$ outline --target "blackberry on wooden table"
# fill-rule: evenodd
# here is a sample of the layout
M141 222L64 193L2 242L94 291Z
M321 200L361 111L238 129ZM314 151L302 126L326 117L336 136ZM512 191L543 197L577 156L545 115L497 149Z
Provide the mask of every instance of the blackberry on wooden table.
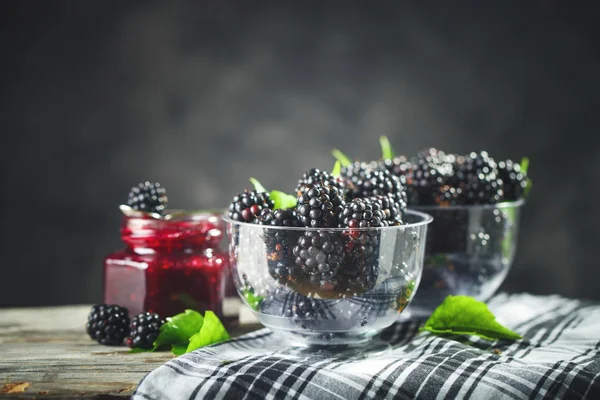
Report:
M86 325L86 331L91 338L101 344L106 345L121 345L126 337L129 335L129 326L130 320L128 311L125 307L121 307L117 305L98 304L93 306L88 317L88 321Z
M152 349L154 346L154 342L160 333L160 328L165 322L157 313L144 312L134 317L131 321L130 328L130 333L126 340L127 347L133 348Z

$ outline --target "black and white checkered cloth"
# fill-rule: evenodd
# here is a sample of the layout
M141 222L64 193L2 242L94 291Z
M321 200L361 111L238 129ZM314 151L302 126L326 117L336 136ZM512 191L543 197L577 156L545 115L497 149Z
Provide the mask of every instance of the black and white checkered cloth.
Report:
M417 330L422 321L399 322L382 333L381 339L391 343L391 349L363 356L326 358L317 354L309 355L280 348L279 339L266 328L219 345L204 348L174 359L148 374L137 387L133 399L342 399L450 399L459 398L488 399L504 398L600 399L600 304L553 296L511 295L501 294L490 300L489 305L499 321L522 335L524 340L487 342L474 337L441 337Z

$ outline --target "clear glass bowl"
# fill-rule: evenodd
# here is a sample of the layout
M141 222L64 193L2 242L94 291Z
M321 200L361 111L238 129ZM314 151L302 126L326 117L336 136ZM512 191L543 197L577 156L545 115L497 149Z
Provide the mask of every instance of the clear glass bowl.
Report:
M374 228L296 228L267 226L237 222L224 217L228 232L231 267L235 285L242 299L253 311L261 323L283 336L287 343L299 345L342 345L364 343L383 329L394 323L413 297L421 279L427 228L432 219L428 214L411 211L404 216L405 226ZM322 269L324 264L338 269L331 274L306 274L307 265L315 270ZM296 257L311 258L323 263L317 266L307 260L303 269L296 266ZM322 244L327 241L331 246Z
M418 317L427 317L449 295L468 295L485 302L495 293L506 277L512 264L515 253L521 207L525 201L520 200L513 202L506 202L493 205L453 206L448 207L424 206L411 208L430 214L434 219L428 230L424 267L419 292L411 304L406 315Z

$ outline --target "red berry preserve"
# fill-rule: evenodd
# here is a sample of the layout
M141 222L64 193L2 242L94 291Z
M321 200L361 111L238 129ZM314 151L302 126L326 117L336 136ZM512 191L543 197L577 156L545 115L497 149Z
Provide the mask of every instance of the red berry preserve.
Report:
M104 303L115 304L128 308L131 316L145 311L157 313L163 318L169 317L189 309L201 311L211 310L222 317L222 303L228 271L228 255L219 248L223 233L222 221L219 215L208 213L197 213L167 220L142 216L138 217L124 216L121 228L121 237L126 246L123 250L114 253L105 258L104 267Z

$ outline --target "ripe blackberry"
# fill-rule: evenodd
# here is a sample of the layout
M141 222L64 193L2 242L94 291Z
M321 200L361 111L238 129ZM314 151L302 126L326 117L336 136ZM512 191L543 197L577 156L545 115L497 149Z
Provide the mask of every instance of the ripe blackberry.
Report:
M101 344L106 345L121 345L123 341L129 334L129 324L130 320L127 309L116 305L99 304L93 306L88 317L88 321L86 325L86 331L91 338Z
M379 267L379 257L380 233L376 231L350 231L347 234L347 238L344 248L345 257L343 266L340 270L339 277L340 282L339 289L352 296L360 294L372 289L375 285L378 277Z
M313 329L326 322L336 318L331 300L325 300L308 297L296 292L278 289L277 289L262 301L260 308L261 313L278 317L291 318L299 326L304 329Z
M460 188L462 192L461 199L462 204L492 204L497 203L503 200L502 180L498 177L498 170L496 162L484 151L478 153L472 152L467 156L458 158L454 168L456 173L449 183L456 188Z
M335 186L323 185L318 184L316 185L304 187L298 199L296 208L300 221L304 226L316 228L323 227L338 227L339 216L345 204L343 196Z
M268 263L268 268L270 275L280 283L284 283L288 281L295 281L298 277L298 273L297 268L294 263L295 258L292 254L292 250L298 239L302 235L302 231L287 230L279 229L264 229L263 241L266 247ZM256 224L281 227L298 227L302 226L294 210L285 210L281 209L275 210L267 209L263 209L255 221Z
M264 192L259 192L255 190L246 191L235 196L229 206L228 211L228 216L233 220L244 222L253 222L257 216L258 216L262 209L268 208L269 209L273 208L273 203L270 199L268 193Z
M445 161L445 157L434 149L429 150L421 153L411 161L411 167L406 179L407 183L408 205L431 205L435 203L440 194L440 190L447 180L452 174L452 165Z
M366 199L378 204L384 215L384 221L387 223L383 225L395 226L398 225L402 225L402 213L406 207L406 203L399 203L390 195L376 195Z
M364 162L356 161L346 167L341 167L341 175L345 182L347 186L351 188L355 187L359 180L363 180L365 178L366 174L374 170L378 169L377 163L373 162L368 163Z
M403 203L405 200L404 188L400 180L397 176L393 175L387 170L373 170L365 173L363 177L357 180L356 184L352 189L352 198L362 198L380 195L390 195L399 203Z
M459 204L462 204L463 197L462 194L462 188L458 187L459 188L445 184L440 187L436 195L435 199L435 203L443 207L446 207Z
M354 198L351 202L346 204L341 214L340 222L340 226L344 227L355 228L382 227L388 225L387 217L382 210L382 200L371 200L371 198Z
M147 181L138 184L138 185L131 188L128 197L127 205L131 207L132 209L145 212L161 214L167 206L168 200L166 193L166 189L158 183L151 183Z
M157 313L144 312L132 318L130 326L130 334L126 341L127 347L134 348L151 349L154 347L154 343L160 332L160 327L165 323L164 322Z
M527 186L527 174L522 172L521 165L511 160L505 160L498 163L499 178L502 179L503 185L502 187L504 195L504 200L511 201L515 201L521 198L523 195Z
M391 174L396 176L400 178L402 184L405 185L407 176L411 168L411 164L409 160L404 156L397 156L392 159L388 159L384 160L379 163L379 169L383 169L388 170Z
M300 268L313 284L318 284L322 289L331 290L337 285L337 275L344 258L344 248L342 236L338 233L319 232L311 231L303 234L298 240L296 245L293 249L293 254L295 257L295 265Z
M303 174L296 187L295 191L297 194L299 196L304 188L318 184L324 185L335 186L342 194L344 191L344 184L340 178L334 177L327 172L321 170L317 168L313 168Z

